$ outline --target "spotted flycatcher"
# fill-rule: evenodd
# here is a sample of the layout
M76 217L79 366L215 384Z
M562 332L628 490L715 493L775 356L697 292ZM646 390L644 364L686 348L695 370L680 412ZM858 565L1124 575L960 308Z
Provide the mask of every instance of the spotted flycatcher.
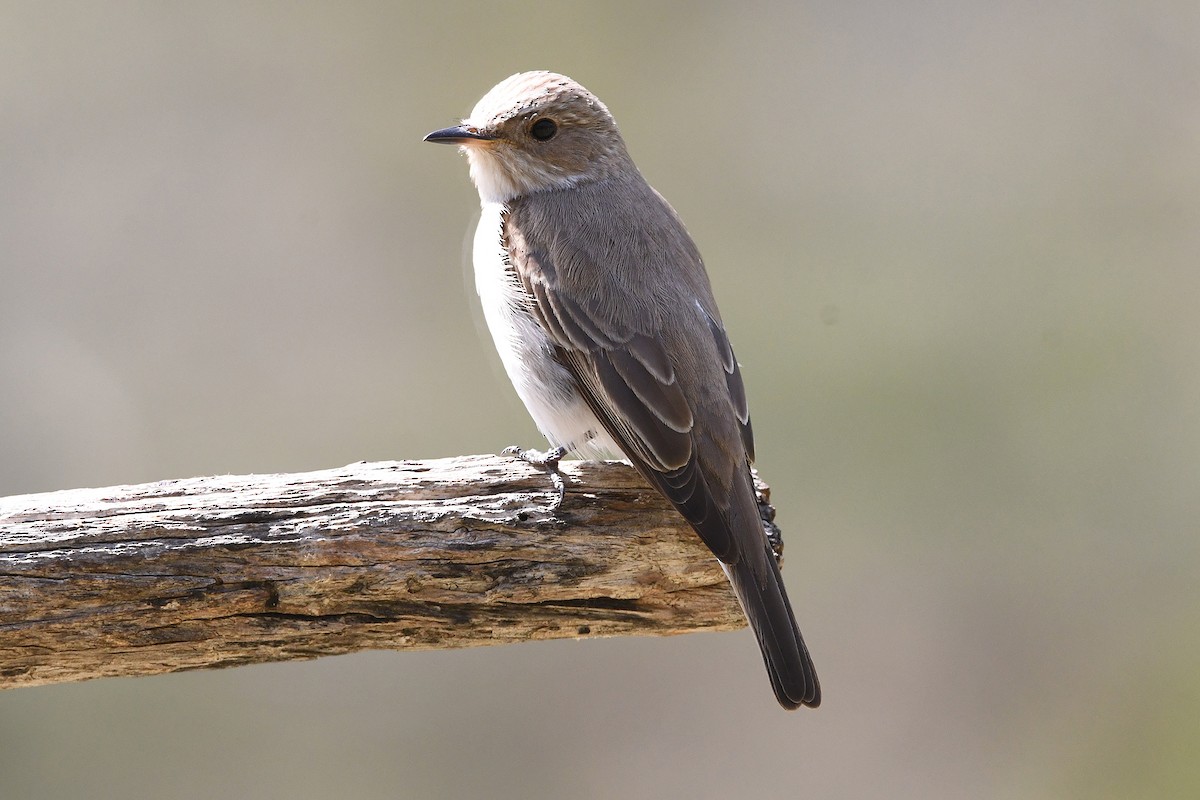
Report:
M486 94L463 123L428 134L426 141L461 145L484 208L473 245L476 284L490 331L513 386L552 448L546 453L522 452L521 457L552 466L569 450L588 455L620 452L682 514L721 563L757 638L778 702L787 709L820 704L820 690L814 667L792 612L773 550L763 529L749 465L755 452L743 382L698 251L675 211L643 178L628 153L612 115L599 99L570 78L549 72L526 72L509 77Z

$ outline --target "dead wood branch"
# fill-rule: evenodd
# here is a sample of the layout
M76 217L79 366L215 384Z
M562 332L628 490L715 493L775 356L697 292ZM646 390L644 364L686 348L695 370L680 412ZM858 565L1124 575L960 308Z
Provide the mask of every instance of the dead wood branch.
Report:
M563 462L569 488L564 506L554 515L545 511L553 495L545 473L504 457L475 456L442 460L352 464L340 469L297 474L208 477L0 498L0 687L308 658L367 649L447 648L563 637L658 635L740 627L744 622L719 566L683 521L625 463Z

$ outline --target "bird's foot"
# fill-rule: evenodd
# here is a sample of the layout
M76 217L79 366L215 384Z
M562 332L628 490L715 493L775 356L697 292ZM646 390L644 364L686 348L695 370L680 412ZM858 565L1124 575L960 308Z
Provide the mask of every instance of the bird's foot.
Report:
M560 508L565 499L565 479L559 468L559 462L566 453L566 448L560 446L543 452L531 449L523 449L515 445L503 449L502 454L510 456L542 469L549 475L557 494L556 498L551 504L548 510L554 512Z
M771 521L764 521L764 527L768 542L777 563L782 567L784 545L781 529Z
M782 564L784 544L781 530L775 523L775 510L769 501L769 495L757 489L755 493L760 515L768 542L777 563Z

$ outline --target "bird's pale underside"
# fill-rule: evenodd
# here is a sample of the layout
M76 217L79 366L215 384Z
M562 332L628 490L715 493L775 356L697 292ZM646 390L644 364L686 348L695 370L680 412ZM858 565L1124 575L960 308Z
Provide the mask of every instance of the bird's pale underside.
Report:
M820 704L820 690L814 667L798 628L759 514L749 467L755 451L743 382L697 248L671 206L648 185L630 158L611 114L595 96L569 78L546 71L514 75L490 90L462 124L430 133L426 140L462 146L484 209L473 247L476 283L489 328L514 387L553 450L622 454L679 510L723 565L759 643L777 699L787 709Z

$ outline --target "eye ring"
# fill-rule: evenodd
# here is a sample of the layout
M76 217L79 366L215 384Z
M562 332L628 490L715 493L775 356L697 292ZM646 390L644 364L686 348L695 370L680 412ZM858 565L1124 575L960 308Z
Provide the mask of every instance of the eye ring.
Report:
M547 117L543 117L536 120L530 125L529 132L532 137L538 141L547 141L553 138L557 134L558 126L554 120Z

